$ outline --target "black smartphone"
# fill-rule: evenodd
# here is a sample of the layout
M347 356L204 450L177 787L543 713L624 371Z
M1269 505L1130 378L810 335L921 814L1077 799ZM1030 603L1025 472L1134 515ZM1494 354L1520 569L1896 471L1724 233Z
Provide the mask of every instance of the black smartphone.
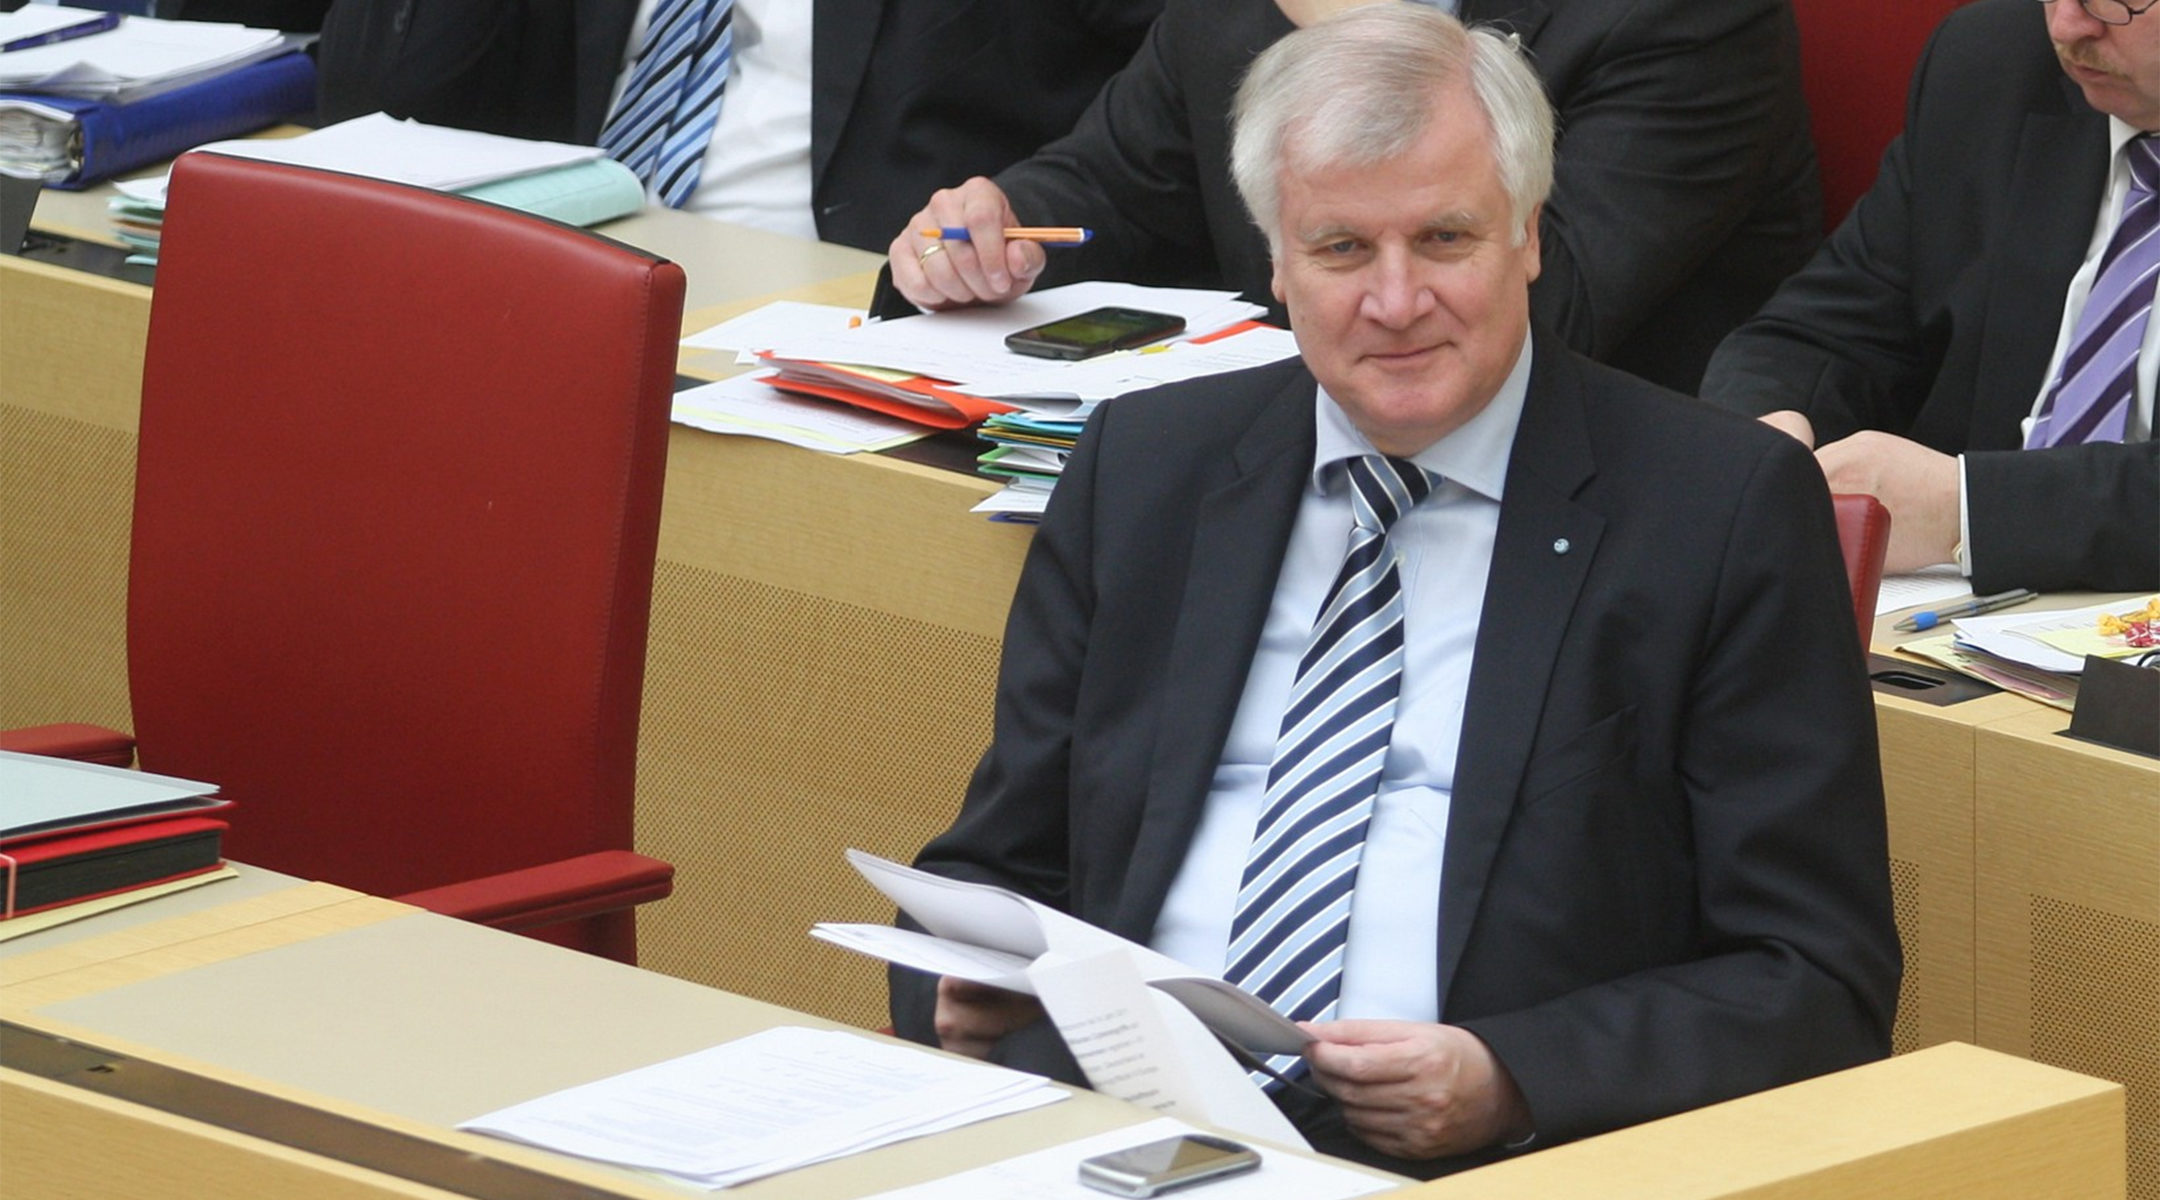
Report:
M1066 360L1080 360L1112 351L1141 346L1182 331L1186 324L1181 316L1110 305L1013 333L1005 338L1006 347L1019 353Z
M1120 1196L1145 1198L1258 1168L1261 1160L1257 1152L1239 1143L1213 1136L1183 1135L1083 1159L1079 1165L1079 1179L1085 1186Z

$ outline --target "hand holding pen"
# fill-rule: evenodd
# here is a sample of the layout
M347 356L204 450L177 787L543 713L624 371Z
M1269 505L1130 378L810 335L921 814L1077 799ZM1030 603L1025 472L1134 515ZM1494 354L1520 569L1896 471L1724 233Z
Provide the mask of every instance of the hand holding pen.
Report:
M2037 593L2028 589L2019 588L1986 596L1976 596L1970 600L1941 609L1922 611L1895 623L1894 629L1906 632L1930 630L1945 621L1988 613L2020 604L2035 598Z
M1006 230L1024 225L997 184L978 176L955 188L938 190L889 245L889 260L894 286L906 299L927 310L1008 302L1029 291L1048 260L1043 242L1006 237ZM946 236L950 232L963 233L963 237ZM922 236L926 229L939 236Z

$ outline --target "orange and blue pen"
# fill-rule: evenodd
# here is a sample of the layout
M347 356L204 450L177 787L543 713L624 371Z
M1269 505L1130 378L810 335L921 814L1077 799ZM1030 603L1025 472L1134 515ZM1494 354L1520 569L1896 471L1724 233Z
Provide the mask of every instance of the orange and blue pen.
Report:
M1051 247L1080 245L1093 238L1092 230L1080 227L1007 227L1001 231L1005 240L1032 241ZM921 236L948 241L971 241L970 231L964 227L942 227L920 229Z

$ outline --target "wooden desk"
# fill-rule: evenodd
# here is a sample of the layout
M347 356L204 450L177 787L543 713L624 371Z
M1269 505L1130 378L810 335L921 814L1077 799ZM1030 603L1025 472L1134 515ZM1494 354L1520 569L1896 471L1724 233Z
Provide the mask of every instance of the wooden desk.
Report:
M1998 1049L2125 1083L2129 1094L2129 1195L2136 1200L2160 1200L2160 761L2061 736L2068 718L2051 710L1995 722L1978 729L1976 827L1978 964L1977 1023L1980 1040Z
M130 924L111 914L25 939L26 949L0 959L0 1017L143 1062L174 1067L298 1104L643 1200L668 1200L686 1193L627 1172L453 1131L454 1122L536 1095L782 1023L824 1025L811 1017L339 889L251 874L252 894L218 906L143 905ZM2112 1200L2121 1196L2122 1094L2114 1085L1967 1046L1946 1046L1598 1138L1401 1192L1409 1196L1499 1198L1594 1194L1612 1200L1907 1198ZM445 1191L13 1069L0 1068L1 1195L141 1200L178 1195L450 1200ZM860 1196L1133 1123L1148 1114L1102 1096L1079 1092L1059 1104L732 1188L747 1200Z

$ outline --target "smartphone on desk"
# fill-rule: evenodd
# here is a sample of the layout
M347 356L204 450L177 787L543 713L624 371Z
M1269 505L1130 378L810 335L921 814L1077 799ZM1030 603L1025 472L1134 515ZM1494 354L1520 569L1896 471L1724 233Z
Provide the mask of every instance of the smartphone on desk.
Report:
M1183 331L1186 323L1181 316L1109 305L1009 334L1004 344L1013 351L1034 356L1077 361L1113 351L1141 346Z
M1161 1140L1083 1159L1079 1165L1079 1181L1091 1188L1124 1197L1150 1197L1256 1169L1262 1160L1256 1151L1228 1139L1203 1135L1188 1135Z

